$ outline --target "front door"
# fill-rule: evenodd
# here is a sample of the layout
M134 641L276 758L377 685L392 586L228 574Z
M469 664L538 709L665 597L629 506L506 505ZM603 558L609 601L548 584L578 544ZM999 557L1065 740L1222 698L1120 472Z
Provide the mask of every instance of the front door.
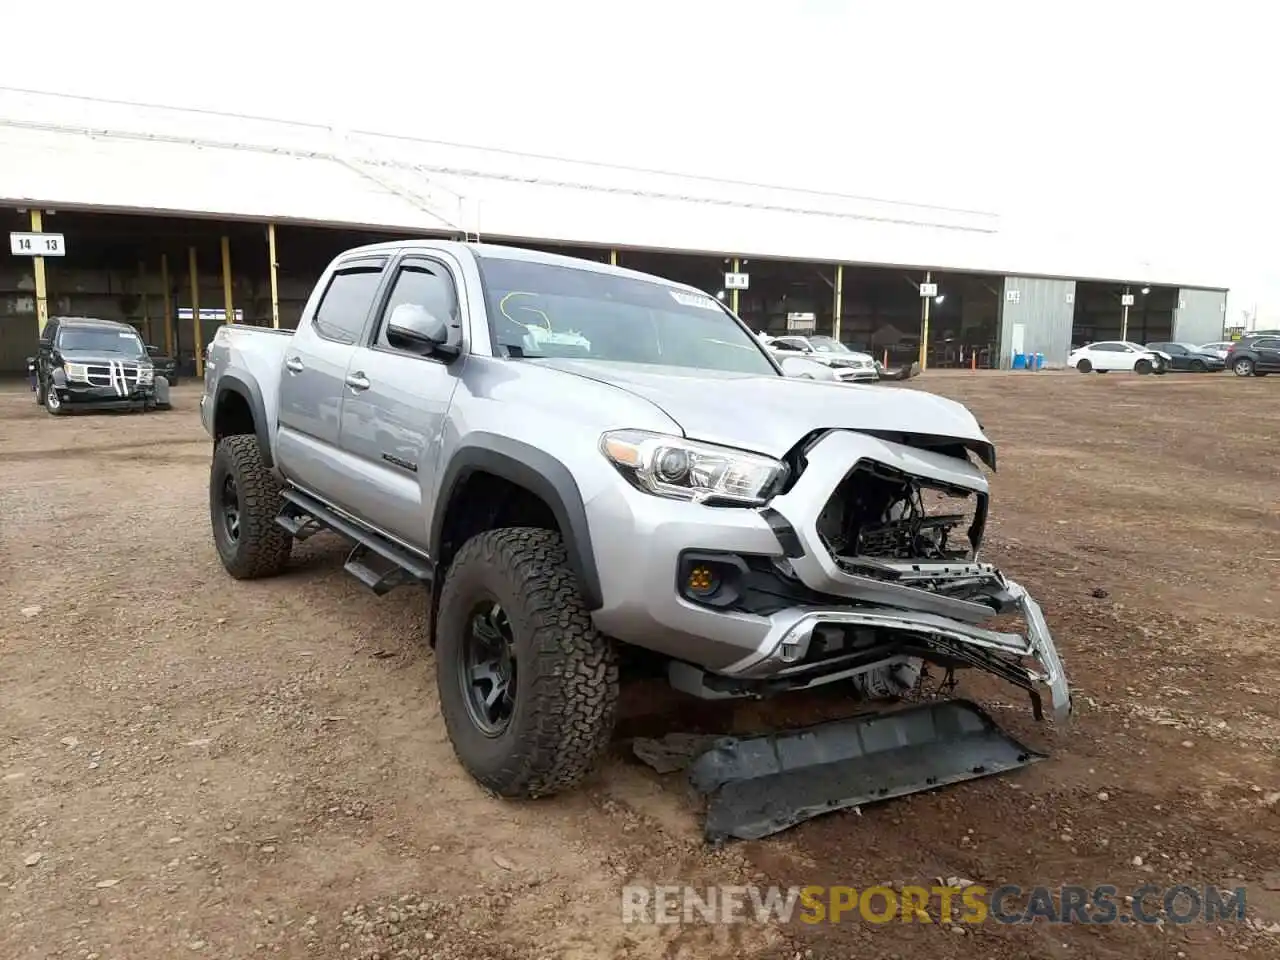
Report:
M431 505L428 499L435 488L441 437L462 361L451 354L425 354L388 339L386 322L398 305L418 304L449 323L451 345L461 347L462 322L455 274L443 253L439 258L410 254L395 265L391 289L368 336L353 354L348 373L349 383L341 414L341 445L345 456L355 465L363 482L349 493L346 506L371 525L423 551L428 551Z
M1265 372L1280 372L1280 338L1270 337L1265 337L1255 341L1254 348L1258 357L1257 368Z
M277 462L285 477L304 488L340 501L347 485L339 461L340 412L346 391L345 380L353 351L362 340L388 257L376 258L362 258L340 263L318 287L323 292L308 302L296 333L288 342L281 374L277 439Z

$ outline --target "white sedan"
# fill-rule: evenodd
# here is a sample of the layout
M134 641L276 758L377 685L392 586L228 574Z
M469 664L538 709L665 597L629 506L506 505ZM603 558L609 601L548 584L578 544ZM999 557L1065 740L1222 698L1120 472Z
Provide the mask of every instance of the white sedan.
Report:
M1225 361L1228 353L1233 344L1231 341L1219 341L1200 345L1197 349L1201 352L1211 353Z
M1169 369L1171 358L1163 352L1150 350L1139 344L1123 341L1107 341L1088 344L1072 351L1067 362L1083 373L1095 372L1130 371L1141 374L1164 373Z
M856 382L875 381L879 379L879 371L873 356L853 350L831 337L790 335L775 337L762 333L758 335L779 360L789 357L801 357L830 368L839 382Z

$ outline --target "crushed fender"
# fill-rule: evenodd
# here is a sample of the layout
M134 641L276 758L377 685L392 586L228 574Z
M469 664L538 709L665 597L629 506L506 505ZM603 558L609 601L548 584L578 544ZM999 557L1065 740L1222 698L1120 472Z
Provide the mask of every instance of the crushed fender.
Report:
M729 839L760 839L822 814L1006 772L1047 758L1004 733L986 712L968 700L931 701L899 710L819 724L801 729L754 737L721 739L689 767L690 781L699 794L710 795L704 833L713 844Z

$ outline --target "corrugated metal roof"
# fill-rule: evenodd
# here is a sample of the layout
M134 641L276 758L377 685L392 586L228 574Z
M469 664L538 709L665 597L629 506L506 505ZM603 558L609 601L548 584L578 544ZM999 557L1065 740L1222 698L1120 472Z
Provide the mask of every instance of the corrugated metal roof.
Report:
M1115 277L1093 264L1028 263L1024 246L1011 246L995 214L832 193L749 184L363 132L341 132L311 124L0 89L0 198L9 203L84 207L370 227L430 233L445 231L504 238L815 261L898 265L974 271ZM1133 273L1141 282L1179 282Z

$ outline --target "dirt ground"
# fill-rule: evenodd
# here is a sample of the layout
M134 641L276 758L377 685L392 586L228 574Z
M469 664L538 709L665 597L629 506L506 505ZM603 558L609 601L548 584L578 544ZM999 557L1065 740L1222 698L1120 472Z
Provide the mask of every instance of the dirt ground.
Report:
M961 683L1010 729L1052 757L1024 771L815 820L768 840L709 849L700 840L700 811L679 775L661 777L618 748L595 780L571 795L522 805L490 799L456 765L439 716L421 598L405 590L378 601L341 572L342 545L326 535L299 546L290 572L275 581L236 584L221 571L207 531L207 444L198 424L196 386L181 387L168 414L48 418L20 383L0 390L0 956L139 960L180 957L699 958L1158 958L1280 955L1280 537L1280 382L1222 377L929 374L914 384L968 402L1000 448L989 554L1042 600L1077 693L1077 713L1066 731L1036 724L1018 692L980 679ZM1249 922L1186 926L914 925L623 924L621 884L924 884L955 876L986 885L1212 884L1247 887ZM686 721L635 696L620 735ZM761 723L776 706L721 711L725 727Z

